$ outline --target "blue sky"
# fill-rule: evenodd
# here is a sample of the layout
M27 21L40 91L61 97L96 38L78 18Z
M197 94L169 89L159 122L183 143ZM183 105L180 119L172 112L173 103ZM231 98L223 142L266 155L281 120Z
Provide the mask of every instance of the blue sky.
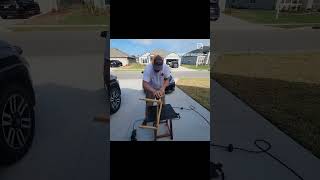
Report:
M183 54L195 49L197 49L197 43L201 43L207 47L210 43L210 39L112 39L111 42L111 48L117 48L124 52L128 53L130 55L140 55L146 52L149 52L155 49L162 49L166 50L170 52L180 53Z

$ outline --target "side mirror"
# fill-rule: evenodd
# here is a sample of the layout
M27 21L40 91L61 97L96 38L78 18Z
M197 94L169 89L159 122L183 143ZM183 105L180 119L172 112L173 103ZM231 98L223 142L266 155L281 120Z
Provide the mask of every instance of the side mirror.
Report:
M100 33L100 37L106 38L107 36L107 31L103 31Z

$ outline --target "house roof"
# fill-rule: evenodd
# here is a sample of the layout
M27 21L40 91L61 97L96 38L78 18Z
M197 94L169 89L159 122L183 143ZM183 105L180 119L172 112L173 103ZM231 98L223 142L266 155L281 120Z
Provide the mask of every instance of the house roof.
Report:
M208 54L210 50L210 46L203 46L203 48L196 49L184 54L183 56L195 56L199 55Z
M118 58L122 57L123 59L123 57L126 58L130 57L128 54L116 48L110 48L110 57L117 58Z
M167 51L162 49L155 49L150 53L153 54L157 54L163 57L164 58L171 53Z
M203 48L196 49L189 52L190 53L192 53L197 54L195 53L207 54L210 50L210 46L203 46Z

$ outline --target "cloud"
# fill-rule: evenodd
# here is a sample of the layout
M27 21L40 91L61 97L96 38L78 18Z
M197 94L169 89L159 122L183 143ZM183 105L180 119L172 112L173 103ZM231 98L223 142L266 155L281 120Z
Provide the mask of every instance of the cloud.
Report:
M136 43L144 45L149 45L153 43L153 39L136 39L132 41L135 43Z

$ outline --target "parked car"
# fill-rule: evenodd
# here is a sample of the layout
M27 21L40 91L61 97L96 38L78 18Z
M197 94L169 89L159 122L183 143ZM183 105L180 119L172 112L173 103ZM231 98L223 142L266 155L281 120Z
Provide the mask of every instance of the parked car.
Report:
M10 45L9 43L0 40L0 165L7 165L15 162L22 158L28 151L32 143L34 135L35 125L34 107L35 105L35 96L31 77L29 71L29 65L22 55L23 51L20 47Z
M178 68L179 66L179 65L178 61L167 61L166 63L169 67L174 68Z
M179 65L178 61L172 61L171 64L171 66L169 67L174 68L178 68L179 66Z
M33 0L1 0L0 3L0 16L4 19L9 18L7 17L12 16L17 17L15 16L23 17L27 17L33 15L40 14L40 7L38 3Z
M113 67L119 67L123 66L122 62L118 60L111 60L110 62L110 66Z
M116 76L110 74L110 64L111 64L109 59L110 55L110 36L109 32L105 31L103 31L100 36L106 39L106 44L104 58L104 71L103 69L104 85L105 89L109 97L108 97L110 101L110 114L113 114L117 112L120 108L121 104L121 91L120 87L119 82Z
M173 92L175 89L175 81L172 75L170 75L169 80L169 84L167 88L165 90L165 94L169 94ZM145 93L145 90L142 86L142 88ZM140 72L143 74L144 72L145 71Z
M215 21L219 19L220 15L220 13L219 0L210 0L210 20Z

